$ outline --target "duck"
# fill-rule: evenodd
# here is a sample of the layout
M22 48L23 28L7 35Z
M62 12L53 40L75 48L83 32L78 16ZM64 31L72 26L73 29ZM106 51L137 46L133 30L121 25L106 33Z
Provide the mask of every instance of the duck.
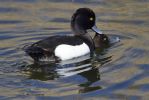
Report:
M96 18L95 14L93 10L89 8L78 8L74 13L71 18L71 29L73 34L72 36L68 35L59 35L51 36L47 38L34 43L26 48L25 47L25 51L35 62L42 61L59 61L68 60L82 56L89 54L90 54L91 57L94 54L95 46L99 46L94 44L96 43L94 42L101 42L96 40L99 40L97 39L96 38L103 34L97 27L96 24ZM93 39L88 31L89 30L91 30L96 33L95 34L94 39Z

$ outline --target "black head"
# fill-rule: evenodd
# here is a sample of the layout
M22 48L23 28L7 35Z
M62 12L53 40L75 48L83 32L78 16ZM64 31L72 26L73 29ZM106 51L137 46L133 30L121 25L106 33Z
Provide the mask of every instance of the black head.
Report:
M95 27L96 29L95 24L95 19L96 21L95 13L93 12L94 11L88 8L80 8L78 9L77 9L75 13L73 15L71 21L71 25L72 29L75 33L77 35L85 34L86 32L86 30L91 29L93 29L95 32ZM99 34L99 31L98 32Z

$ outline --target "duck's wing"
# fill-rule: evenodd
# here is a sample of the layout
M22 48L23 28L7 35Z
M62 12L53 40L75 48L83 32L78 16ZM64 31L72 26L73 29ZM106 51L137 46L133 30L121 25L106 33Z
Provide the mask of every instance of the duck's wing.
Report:
M82 44L83 41L79 38L71 36L53 36L51 37L50 37L35 43L25 49L25 52L30 56L36 61L37 61L41 58L46 57L54 57L54 51L57 46L61 44L76 45Z

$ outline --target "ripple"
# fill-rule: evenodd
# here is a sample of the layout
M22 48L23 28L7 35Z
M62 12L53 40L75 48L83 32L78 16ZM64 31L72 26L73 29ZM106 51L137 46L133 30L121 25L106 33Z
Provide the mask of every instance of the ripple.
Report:
M140 85L141 90L145 92L149 92L149 84L144 84Z
M27 21L15 20L0 20L0 24L18 24L27 22Z
M62 1L56 0L47 0L50 2L77 2L82 3L80 2L85 2L85 0L60 0Z
M3 48L0 53L1 56L5 56L3 55L7 56L11 56L9 55L13 54L17 52L14 48Z
M14 36L9 34L7 35L0 35L0 40L12 39L13 38L18 38L20 36Z
M127 48L125 51L126 54L129 55L130 58L135 58L139 57L139 58L143 57L146 53L145 54L146 51L141 48L135 48L129 47L131 48Z
M7 13L14 12L18 12L22 10L17 8L4 7L0 7L0 13Z
M69 22L70 22L70 20L63 18L55 18L49 21L52 22L66 22L64 23Z
M149 70L149 66L148 68L149 64L138 64L139 68L143 70L148 72Z
M24 2L33 3L37 1L38 0L6 0L8 1L4 0L0 0L0 2Z
M114 20L110 19L112 20L108 19L104 20L101 19L97 21L101 22L108 23L106 22L111 23L117 23L130 24L134 24L138 25L146 23L146 21L142 20L116 20L112 19Z
M0 34L8 34L12 33L12 31L0 31Z

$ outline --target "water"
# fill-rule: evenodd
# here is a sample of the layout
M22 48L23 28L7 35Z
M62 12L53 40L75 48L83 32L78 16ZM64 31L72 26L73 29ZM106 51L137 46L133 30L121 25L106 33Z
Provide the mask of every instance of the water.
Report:
M147 0L102 0L94 0L90 1L84 0L41 0L0 0L0 99L3 100L100 100L98 99L105 100L148 100L149 96L149 48L148 44L149 22L149 1ZM70 31L70 19L74 11L81 7L89 7L95 11L97 18L97 26L112 39L119 37L121 41L104 50L97 50L96 58L90 58L87 56L77 59L72 60L67 62L36 65L32 63L31 59L25 54L21 48L25 46L55 34L68 34Z

